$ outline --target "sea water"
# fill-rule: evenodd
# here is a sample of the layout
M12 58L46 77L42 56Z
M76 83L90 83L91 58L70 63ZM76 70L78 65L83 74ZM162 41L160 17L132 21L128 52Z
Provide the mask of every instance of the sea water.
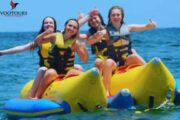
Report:
M132 36L132 45L135 50L147 61L151 60L154 57L159 57L169 69L172 73L176 79L180 78L180 28L162 28L160 29L150 30L144 32L132 33L131 38ZM2 109L6 101L10 99L18 97L23 86L30 80L34 79L36 75L38 69L39 59L37 54L37 50L29 51L12 55L0 56L0 111ZM165 120L180 120L180 110L179 106L174 107L176 108L166 110L146 112L142 111L140 113L136 113L136 110L103 110L99 112L91 113L83 113L71 114L56 116L51 116L44 119L50 120L48 119L69 120L112 120L154 120L158 119ZM36 37L37 32L13 32L5 33L0 32L0 50L10 48L18 45L22 45L32 41ZM82 65L85 70L87 70L93 67L94 59L95 61L95 56L91 54L91 49L89 45L88 47L89 56L89 60L87 64L81 63L77 55L75 59L75 63ZM7 119L2 112L0 114L0 119ZM37 118L35 119L39 120L42 118Z

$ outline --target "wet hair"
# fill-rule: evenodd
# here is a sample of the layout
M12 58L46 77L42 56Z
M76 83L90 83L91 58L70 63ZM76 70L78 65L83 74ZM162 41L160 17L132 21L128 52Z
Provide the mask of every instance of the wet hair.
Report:
M112 12L113 9L119 9L120 10L122 15L122 19L120 23L122 24L120 25L124 24L124 11L122 7L118 6L114 6L110 8L108 15L108 26L111 25L112 25L110 18L110 16Z
M64 27L65 27L63 33L63 35L66 31L65 32L66 25L70 22L68 21L72 21L71 20L76 22L78 26L76 27L78 27L77 30L78 30L76 34L70 37L73 39L77 37L80 25L79 27L79 23L77 19L72 18L70 19L69 19L65 22Z
M54 24L54 32L58 31L57 30L57 25L56 20L52 17L50 16L48 16L44 18L42 22L41 28L38 33L38 35L44 32L45 31L44 28L44 23L47 18L51 18L53 20Z

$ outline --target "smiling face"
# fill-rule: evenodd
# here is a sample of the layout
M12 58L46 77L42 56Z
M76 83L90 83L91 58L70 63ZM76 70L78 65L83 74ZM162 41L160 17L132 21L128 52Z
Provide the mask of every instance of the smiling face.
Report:
M79 29L79 27L77 21L73 20L69 20L65 26L65 31L68 35L72 36L76 35Z
M97 15L95 16L91 16L89 22L90 26L97 29L101 24L101 20L99 16Z
M53 19L49 17L47 17L44 21L43 27L45 32L47 30L52 30L54 33L54 30L55 24Z
M120 9L116 9L116 8L112 10L110 14L110 20L113 26L114 24L114 26L117 25L121 24L122 19L123 19L121 10Z

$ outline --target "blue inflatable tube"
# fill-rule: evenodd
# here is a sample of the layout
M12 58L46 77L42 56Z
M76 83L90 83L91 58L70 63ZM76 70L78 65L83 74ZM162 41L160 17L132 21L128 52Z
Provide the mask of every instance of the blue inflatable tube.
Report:
M134 102L130 92L128 89L122 89L120 92L111 98L108 99L108 108L123 109L130 109L133 105L134 107Z
M174 101L175 105L180 105L180 79L176 79L176 87L175 96L175 100Z
M52 101L44 99L33 100L31 99L12 99L8 101L7 101L5 105L3 110L5 114L7 114L8 117L13 118L23 118L39 117L43 117L56 114L61 114L70 113L70 109L69 105L65 102L63 101L59 104L56 103Z

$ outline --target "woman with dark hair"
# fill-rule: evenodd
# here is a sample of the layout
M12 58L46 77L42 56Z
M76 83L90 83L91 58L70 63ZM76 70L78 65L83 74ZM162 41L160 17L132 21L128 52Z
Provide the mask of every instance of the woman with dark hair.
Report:
M22 45L18 46L5 50L0 50L0 55L14 54L16 53L32 50L36 49L34 48L39 48L38 54L40 58L39 65L42 66L48 67L48 64L46 64L46 60L44 59L46 59L45 55L43 55L41 51L45 51L47 52L46 48L42 45L45 45L43 44L40 46L39 47L35 41L32 41L32 42ZM45 31L49 29L50 30L55 33L57 31L57 27L55 19L52 17L48 16L43 19L41 29L39 31L37 36Z
M57 28L55 19L51 17L45 17L42 24L41 28L35 40L27 44L19 46L5 50L0 51L0 55L12 54L16 53L36 49L34 48L39 48L38 54L40 58L40 62L39 63L40 67L38 71L37 75L30 94L30 98L35 98L37 91L41 88L38 86L42 86L43 82L44 79L48 72L48 68L52 68L58 71L56 72L66 74L68 70L69 70L74 67L75 70L82 70L82 67L78 65L74 65L74 61L71 61L71 65L69 65L69 68L65 68L68 66L64 66L65 64L58 63L57 64L58 60L55 56L54 58L56 52L59 50L56 46L57 44L64 45L68 45L63 42L63 38L69 37L67 42L69 42L69 44L73 44L71 48L72 48L73 51L77 52L80 57L82 61L86 62L88 58L87 54L87 50L85 46L76 44L74 39L78 36L79 24L77 20L75 19L71 19L66 22L65 25L66 26L64 32L61 34L58 33L56 29ZM66 56L65 54L66 59L64 60L68 60L67 56L72 52L69 48ZM80 25L81 25L85 22L87 18L84 18L84 19L80 21ZM61 42L54 42L57 40L59 41L60 38ZM73 53L72 56L68 56L73 58L74 57ZM47 86L49 84L46 84L46 88ZM59 66L63 66L64 67L59 67ZM67 61L63 61L64 63ZM71 23L73 24L68 24ZM74 26L72 25L75 24Z
M56 21L53 17L49 16L48 16L44 18L42 22L41 29L39 30L38 35L42 33L46 30L44 27L45 23L46 25L47 20L45 19L49 18L52 19L52 20L54 24L54 28L53 26L54 30L52 30L56 32L57 30L57 25Z
M100 33L101 35L101 31L105 29L106 25L105 24L102 16L97 10L93 10L90 14L90 16L88 22L89 27L90 27L88 32L87 35L87 43L91 45L91 50L92 54L95 54L96 55L95 66L96 67L100 70L100 73L102 73L103 66L103 62L106 58L107 60L107 46L106 42L105 37L99 36Z
M139 65L143 65L147 63L132 49L131 44L130 32L134 32L143 31L155 28L156 24L155 22L150 20L151 21L147 24L138 24L126 25L124 22L124 11L122 7L118 6L113 6L109 11L108 18L109 18L107 27L108 35L108 40L107 44L108 48L108 59L105 61L103 75L105 86L105 87L107 90L107 94L110 95L109 90L110 79L114 70L116 70L117 67L123 66L123 65L127 67L134 64Z
M32 42L12 48L5 50L0 51L0 54L3 55L9 54L13 54L26 51L33 50L36 48L39 48L38 52L39 58L39 62L40 68L38 70L37 77L36 75L35 81L33 87L33 89L30 96L34 96L34 89L36 92L37 86L39 82L42 78L44 76L45 72L48 68L49 67L49 63L47 62L48 54L49 50L52 45L51 43L42 44L38 46L39 45L35 42L37 41L32 41ZM48 30L54 33L58 30L57 29L56 20L52 17L48 16L43 19L41 29L39 30L38 35L39 35L44 32Z
M75 52L77 52L77 53L80 59L82 60L83 62L87 62L88 59L88 53L86 47L83 45L77 43L76 40L79 37L79 22L76 19L70 19L65 22L65 27L63 32L56 32L56 33L52 33L50 30L46 31L41 34L36 38L36 40L35 40L38 45L44 44L44 43L48 43L51 42L53 45L52 49L49 52L48 62L50 66L49 66L49 69L48 69L45 71L45 73L42 79L41 79L40 83L38 83L38 87L36 91L35 90L32 92L34 94L30 96L34 98L35 97L36 99L41 98L42 95L43 95L44 92L51 82L57 79L60 74L61 77L62 75L64 76L67 75L67 73L71 73L72 74L72 72L69 71L73 70L73 75L78 75L78 74L81 74L82 71L78 71L79 70L79 67L78 66L74 67ZM73 70L75 68L77 71L75 71ZM78 67L77 69L76 67Z
M143 65L146 63L145 62L131 47L131 45L130 32L134 32L147 30L155 28L156 24L155 22L150 20L151 21L147 24L142 24L136 25L138 24L126 25L124 22L124 11L122 7L118 6L114 6L109 10L108 19L109 17L108 23L106 27L106 29L104 29L98 32L94 38L98 38L95 40L97 41L104 37L107 43L107 58L103 64L103 72L102 70L104 83L107 93L108 97L110 95L109 91L109 87L110 81L113 71L115 71L118 67L123 66L127 67L132 65L134 64L139 65Z

